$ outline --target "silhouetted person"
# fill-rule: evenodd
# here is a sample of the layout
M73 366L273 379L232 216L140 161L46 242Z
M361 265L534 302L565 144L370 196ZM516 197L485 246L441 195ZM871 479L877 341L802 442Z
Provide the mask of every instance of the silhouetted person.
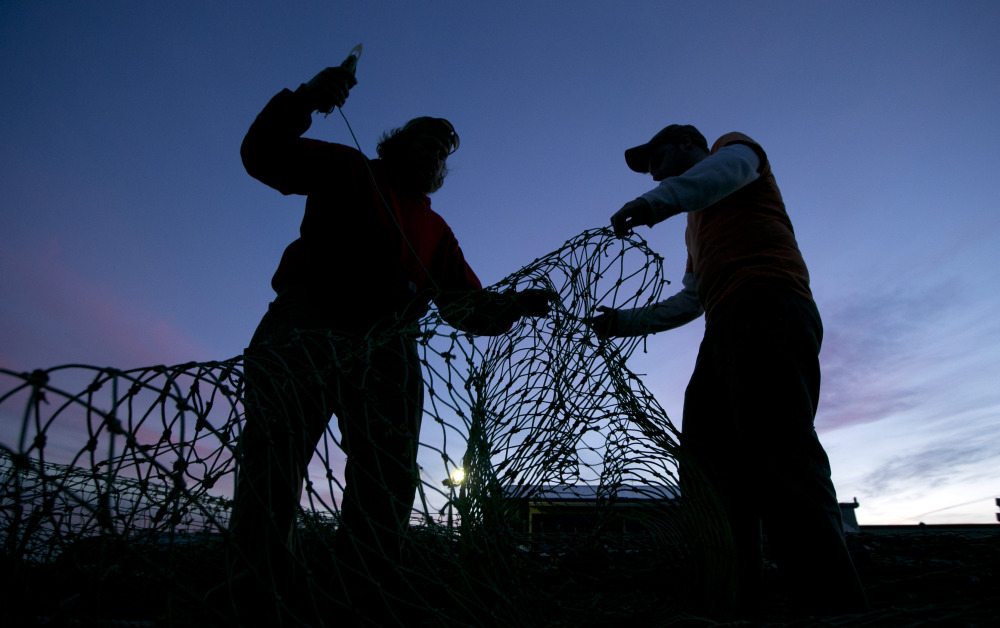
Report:
M686 390L681 437L681 494L694 495L707 485L721 497L737 551L738 603L747 608L759 599L762 575L761 523L780 571L794 587L794 601L810 612L863 610L867 603L844 540L841 517L827 456L813 426L820 390L819 352L824 329L810 289L808 273L765 151L745 134L729 133L718 139L710 150L702 134L693 126L669 125L648 142L625 151L626 164L635 172L650 174L660 185L623 206L610 220L615 232L622 236L638 225L652 226L677 214L686 214L687 266L681 291L663 301L642 308L615 310L603 306L591 323L601 336L641 335L676 328L706 314L706 328L693 375Z
M433 299L443 317L457 328L477 334L503 334L521 315L544 316L548 311L548 293L538 290L499 294L483 290L446 222L431 209L428 195L440 188L447 172L446 159L459 145L459 137L447 119L418 117L383 136L377 148L379 159L370 160L353 147L300 137L310 128L312 112L342 105L355 78L340 68L328 68L294 91L283 90L269 102L248 131L240 151L248 173L281 193L307 196L299 237L287 247L271 282L276 294L245 352L245 426L239 448L241 455L231 527L244 578L265 579L268 589L286 597L294 594L293 532L306 467L333 414L337 417L346 466L336 545L337 567L351 604L365 614L383 609L404 593L397 571L402 537L407 527L418 480L416 458L423 405L423 377L416 344L417 323ZM380 621L394 620L388 612Z

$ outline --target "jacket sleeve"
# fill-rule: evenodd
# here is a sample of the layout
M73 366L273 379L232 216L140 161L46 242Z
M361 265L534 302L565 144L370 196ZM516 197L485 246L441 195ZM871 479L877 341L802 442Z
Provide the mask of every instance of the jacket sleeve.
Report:
M704 311L699 299L696 279L694 274L689 272L684 274L682 291L662 301L641 308L616 310L614 313L616 317L613 330L615 336L639 336L679 327L698 318Z
M484 289L441 293L435 300L442 318L456 329L476 335L494 336L506 333L524 313L517 303L515 293L499 293Z
M312 125L311 108L301 92L301 88L295 92L286 89L274 96L257 117L246 134L241 147L241 155L245 168L250 175L285 195L294 194L307 195L314 189L322 174L329 171L332 154L328 149L330 144L317 140L300 137Z
M448 228L440 244L437 257L439 264L436 274L439 291L434 300L443 319L450 325L459 330L477 335L498 335L509 331L520 315L513 293L500 293L482 289L481 282L469 266L453 234Z
M760 174L761 160L752 147L742 144L731 144L722 148L696 164L683 174L665 179L657 187L640 196L649 203L653 210L655 222L659 222L678 213L698 211L715 203L757 179Z

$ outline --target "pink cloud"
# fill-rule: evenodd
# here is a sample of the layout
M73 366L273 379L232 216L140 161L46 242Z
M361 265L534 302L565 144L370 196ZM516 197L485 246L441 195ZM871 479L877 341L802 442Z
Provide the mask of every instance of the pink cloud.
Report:
M962 303L961 295L952 287L939 284L927 287L891 286L883 293L853 294L841 301L822 306L825 334L821 356L823 379L818 424L821 429L832 429L878 421L925 403L933 392L926 387L928 380L940 380L948 376L941 368L952 358L930 348L928 339L937 337ZM958 347L950 347L952 354Z
M0 309L0 326L5 337L0 350L0 366L12 369L30 369L68 363L80 363L127 368L160 364L173 364L207 359L208 351L198 346L170 321L153 311L145 304L130 300L107 281L87 275L65 259L58 242L52 239L43 246L21 246L16 249L0 251L0 293L5 295Z

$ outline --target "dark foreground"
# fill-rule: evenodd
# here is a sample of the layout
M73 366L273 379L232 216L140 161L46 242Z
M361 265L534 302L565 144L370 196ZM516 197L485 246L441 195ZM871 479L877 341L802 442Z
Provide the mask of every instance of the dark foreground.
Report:
M404 624L443 626L880 626L993 626L1000 615L1000 535L934 531L926 533L849 535L849 544L872 607L864 614L833 616L803 616L793 611L793 603L776 591L753 617L736 617L706 596L703 581L641 550L607 549L557 552L520 549L519 555L501 566L483 567L486 557L465 555L452 543L450 558L442 547L431 547L430 556L410 565L414 590L422 608L404 614ZM0 626L205 626L236 625L225 611L206 604L203 593L225 578L219 542L167 547L160 544L137 551L93 538L47 564L23 564L9 558L1 565ZM309 613L295 612L265 623L272 625L344 625L348 610L334 602L312 606L322 619L309 619ZM318 561L313 576L321 581L328 577ZM476 573L457 567L463 559ZM245 625L261 625L257 616Z

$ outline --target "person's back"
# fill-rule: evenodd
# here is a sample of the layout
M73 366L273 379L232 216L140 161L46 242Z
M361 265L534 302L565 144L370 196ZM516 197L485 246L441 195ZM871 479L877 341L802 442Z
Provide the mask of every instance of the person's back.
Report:
M690 259L688 272L694 272L698 278L699 291L706 316L710 321L714 307L728 296L745 287L781 287L812 301L807 267L796 241L793 227L765 152L756 142L741 133L728 133L714 143L710 155L726 146L743 145L751 147L759 158L758 175L754 180L704 209L687 213L688 224L685 237Z

